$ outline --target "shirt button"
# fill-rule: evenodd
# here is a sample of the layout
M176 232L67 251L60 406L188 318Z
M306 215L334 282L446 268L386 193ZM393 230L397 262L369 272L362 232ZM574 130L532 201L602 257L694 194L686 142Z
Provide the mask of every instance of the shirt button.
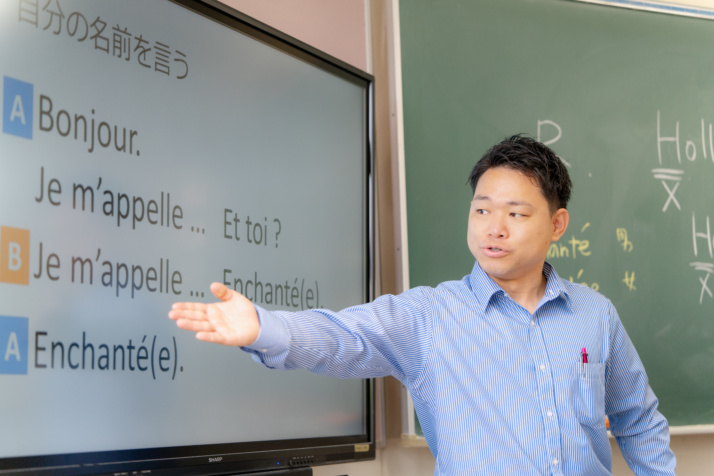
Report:
M544 364L541 364L540 367L541 371L545 371L546 368Z
M553 459L553 465L556 466L560 463L559 462L557 459Z
M531 327L534 327L535 326L535 322L536 321L532 320L530 322Z
M552 418L553 414L550 410L549 412L548 410L547 415L550 418Z

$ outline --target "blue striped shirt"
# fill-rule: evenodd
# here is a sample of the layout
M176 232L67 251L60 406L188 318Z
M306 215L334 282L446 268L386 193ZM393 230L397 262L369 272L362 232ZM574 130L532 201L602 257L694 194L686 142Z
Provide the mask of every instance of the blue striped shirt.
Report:
M420 286L396 296L384 295L370 303L338 311L316 310L294 313L259 309L262 333L248 350L267 367L283 369L304 368L320 374L345 378L393 375L409 389L425 437L436 460L435 475L611 475L612 458L605 417L630 468L638 475L673 475L676 460L669 447L668 421L657 411L658 401L649 385L645 370L611 302L590 288L561 279L547 262L544 267L547 284L544 296L532 315L508 296L476 263L471 274L458 281L445 282L434 288ZM589 363L582 364L581 348L587 348Z

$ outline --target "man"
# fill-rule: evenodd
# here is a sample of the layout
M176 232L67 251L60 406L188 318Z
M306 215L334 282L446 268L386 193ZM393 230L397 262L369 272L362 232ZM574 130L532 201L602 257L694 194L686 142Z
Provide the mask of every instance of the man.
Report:
M296 313L265 311L221 284L214 283L210 289L221 301L214 304L176 303L169 315L180 327L197 333L197 339L242 347L270 368L305 368L318 373L346 378L393 375L408 387L429 446L436 459L436 475L611 475L611 453L606 427L606 418L627 462L636 474L674 474L675 457L669 448L668 422L657 410L658 401L649 386L645 370L611 302L590 288L562 280L545 260L550 243L559 240L567 229L571 182L566 168L549 148L529 138L515 135L491 148L475 166L469 179L474 193L469 213L467 243L476 260L472 273L459 281L445 282L435 288L421 287L338 312L315 310Z

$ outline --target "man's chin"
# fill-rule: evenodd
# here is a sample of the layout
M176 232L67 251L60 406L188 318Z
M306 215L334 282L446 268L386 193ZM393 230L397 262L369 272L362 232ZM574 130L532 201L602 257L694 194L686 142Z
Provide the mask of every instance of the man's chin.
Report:
M497 282L502 282L509 281L513 279L515 274L510 267L500 266L496 264L491 262L492 260L485 259L487 260L479 261L479 264L485 273L492 279Z

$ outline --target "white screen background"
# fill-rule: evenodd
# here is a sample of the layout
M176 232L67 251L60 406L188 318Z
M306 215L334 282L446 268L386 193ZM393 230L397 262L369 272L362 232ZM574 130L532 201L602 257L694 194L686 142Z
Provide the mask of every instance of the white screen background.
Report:
M28 285L0 283L0 315L28 318L28 375L1 375L0 410L0 457L360 434L364 431L363 382L324 378L304 372L275 372L264 369L239 350L200 343L165 317L173 301L210 300L208 284L224 280L224 269L233 270L229 277L271 283L300 287L303 306L310 287L314 306L337 309L362 302L365 295L365 91L361 88L168 2L61 1L64 30L57 31L57 16L39 6L37 26L21 19L21 1L4 2L0 10L0 75L33 84L33 139L0 133L0 225L30 230L30 275ZM119 131L136 131L130 153L90 143L58 132L39 129L40 95L51 98L53 119L62 110L107 124ZM149 224L146 216L133 230L131 216L117 224L117 213L106 216L107 191L129 197L168 202L182 209L181 229ZM134 345L134 372L70 367L51 366L51 342L63 342L65 359L72 342L74 364L81 363L83 339L94 347L96 365L101 345ZM167 259L170 273L181 274L180 295L148 291L145 285L131 296L131 275L126 289L102 284L117 277L118 266L165 269ZM114 54L113 28L132 34L132 49L140 35L154 50L143 59L152 67L143 67L132 50L127 59ZM81 19L71 14L80 12L90 25L96 18L106 23L109 53L97 48L91 37L79 42ZM74 184L94 187L94 212L74 204ZM93 263L92 284L72 276L72 258L89 258ZM168 74L156 69L156 51L163 44L170 53ZM155 370L138 371L136 355L142 343L151 356L142 362ZM226 225L226 208L238 217L238 242L233 223ZM60 264L48 276L47 263L52 253ZM68 32L69 19L80 22L73 37ZM49 197L50 180L62 190ZM266 308L298 308L262 303Z

